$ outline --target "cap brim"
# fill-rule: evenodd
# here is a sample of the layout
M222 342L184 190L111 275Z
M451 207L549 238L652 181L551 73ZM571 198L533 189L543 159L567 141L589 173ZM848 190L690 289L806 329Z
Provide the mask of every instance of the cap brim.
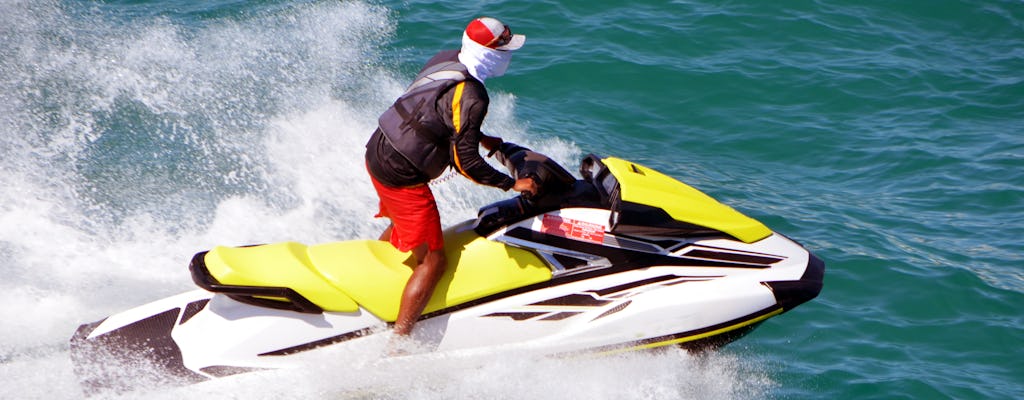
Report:
M496 50L509 51L516 50L522 47L526 39L525 35L519 34L513 34L511 40L506 45L495 48Z

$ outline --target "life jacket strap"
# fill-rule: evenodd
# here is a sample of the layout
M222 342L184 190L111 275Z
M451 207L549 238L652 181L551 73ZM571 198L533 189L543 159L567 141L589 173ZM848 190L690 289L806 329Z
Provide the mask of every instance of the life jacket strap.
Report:
M406 94L424 85L441 80L451 80L459 82L466 80L464 72L450 68L459 62L448 61L437 64L420 73L421 77L416 80L406 89Z

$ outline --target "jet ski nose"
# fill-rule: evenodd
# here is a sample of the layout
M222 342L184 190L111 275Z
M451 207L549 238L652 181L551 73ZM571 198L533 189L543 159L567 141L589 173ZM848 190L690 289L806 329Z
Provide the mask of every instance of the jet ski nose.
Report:
M804 273L799 280L791 281L782 281L764 282L772 291L779 305L781 305L785 312L818 296L823 286L823 281L825 266L825 262L813 254L809 254L809 258L807 266Z

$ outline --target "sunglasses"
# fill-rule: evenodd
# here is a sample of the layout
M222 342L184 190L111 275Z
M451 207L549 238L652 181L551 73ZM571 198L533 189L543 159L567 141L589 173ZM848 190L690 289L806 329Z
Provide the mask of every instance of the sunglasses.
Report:
M489 47L496 48L504 46L508 44L511 40L513 36L511 31L508 25L504 25L504 30L501 36L495 39Z

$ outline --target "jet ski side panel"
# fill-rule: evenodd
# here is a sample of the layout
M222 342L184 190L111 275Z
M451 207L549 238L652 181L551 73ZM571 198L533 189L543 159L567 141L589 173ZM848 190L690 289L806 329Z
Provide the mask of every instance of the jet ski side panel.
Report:
M600 276L533 291L482 304L422 322L421 335L438 334L438 350L451 350L500 345L522 344L538 349L548 349L559 353L581 350L608 350L654 347L693 341L721 334L757 323L781 312L771 291L752 277L733 279L713 275L705 276L691 268L669 267L654 267Z
M319 314L301 313L292 311L259 307L236 301L226 296L218 295L212 298L204 310L174 330L173 337L180 347L183 354L184 363L189 369L213 375L210 371L224 370L228 365L233 368L264 369L293 367L301 365L301 357L281 357L300 352L296 347L312 343L331 343L385 330L386 323L365 310L348 313L326 312Z

